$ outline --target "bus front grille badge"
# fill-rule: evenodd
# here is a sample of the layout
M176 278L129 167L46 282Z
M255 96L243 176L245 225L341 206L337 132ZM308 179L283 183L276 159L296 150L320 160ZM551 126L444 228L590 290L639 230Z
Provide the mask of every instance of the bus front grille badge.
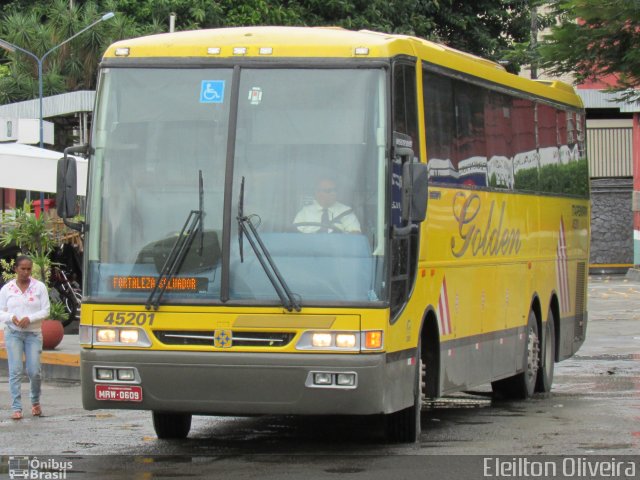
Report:
M232 332L229 330L214 330L214 347L219 348L231 348L232 344Z

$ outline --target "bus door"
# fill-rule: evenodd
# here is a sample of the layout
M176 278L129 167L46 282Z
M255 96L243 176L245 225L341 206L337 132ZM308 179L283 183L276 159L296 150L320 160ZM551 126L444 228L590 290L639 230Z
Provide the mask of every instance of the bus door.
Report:
M392 103L393 119L392 128L393 136L391 166L391 217L390 222L392 231L406 226L402 216L402 168L404 163L408 161L419 161L418 122L416 80L416 59L405 57L394 60L392 71ZM390 289L391 323L395 322L406 303L414 281L418 254L418 237L416 233L401 235L392 235L391 246L391 268ZM407 151L398 147L404 147L412 150L413 155L402 155L398 153Z

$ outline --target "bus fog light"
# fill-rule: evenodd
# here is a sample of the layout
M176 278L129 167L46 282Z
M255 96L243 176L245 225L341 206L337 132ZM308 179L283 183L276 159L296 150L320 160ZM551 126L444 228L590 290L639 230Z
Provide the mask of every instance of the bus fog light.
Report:
M355 386L356 384L356 374L352 373L343 373L345 374L340 373L342 374L337 374L337 377L336 381L337 385L342 386Z
M314 384L317 385L331 385L333 382L333 375L330 373L315 373L314 376Z
M317 347L330 347L332 343L332 335L328 333L314 333L312 337L312 346Z
M97 342L106 343L112 343L116 341L116 329L97 329L96 334L96 338Z
M130 369L118 369L117 372L117 376L118 380L125 381L134 381L135 379L135 375L134 370L129 368Z
M356 343L356 338L355 334L336 334L336 346L343 348L351 348L355 347Z
M97 368L96 371L96 379L98 380L109 381L114 380L114 371L113 369L103 368Z
M119 338L120 336L120 342L125 343L137 343L139 338L139 334L138 330L121 330L120 333Z

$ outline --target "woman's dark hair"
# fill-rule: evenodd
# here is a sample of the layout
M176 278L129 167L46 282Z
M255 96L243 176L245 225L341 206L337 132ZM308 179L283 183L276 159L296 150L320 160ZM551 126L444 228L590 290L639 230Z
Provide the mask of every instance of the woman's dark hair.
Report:
M16 268L24 261L28 261L32 264L33 264L33 260L30 256L26 255L18 255L15 260L15 262L14 264Z

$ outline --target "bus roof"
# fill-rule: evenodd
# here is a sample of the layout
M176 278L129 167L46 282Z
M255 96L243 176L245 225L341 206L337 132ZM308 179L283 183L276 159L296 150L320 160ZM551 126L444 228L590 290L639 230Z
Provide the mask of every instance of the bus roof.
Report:
M571 86L558 81L548 82L535 82L510 74L499 64L449 47L412 36L389 34L364 30L352 31L337 27L298 27L252 26L186 31L153 35L120 41L113 44L105 51L104 58L116 58L118 49L128 48L127 58L167 58L171 57L192 58L336 58L373 59L389 58L399 55L415 56L429 63L541 97L582 108L582 102Z

